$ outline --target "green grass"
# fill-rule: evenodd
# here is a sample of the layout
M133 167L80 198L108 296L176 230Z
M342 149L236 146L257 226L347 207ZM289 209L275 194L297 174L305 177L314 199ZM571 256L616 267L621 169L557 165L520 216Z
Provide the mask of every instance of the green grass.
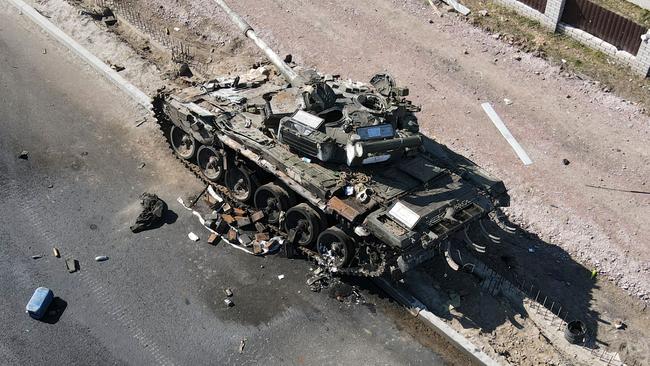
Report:
M646 110L650 110L650 80L637 75L627 66L621 62L601 52L585 46L569 37L556 33L552 33L535 21L520 15L513 10L492 2L477 0L462 0L463 4L473 10L467 18L470 23L487 31L501 34L503 39L528 52L536 52L553 63L560 64L563 60L567 61L564 65L567 70L596 81L600 81L603 88L607 88L623 98L631 101L640 103ZM479 15L479 10L488 10L488 16ZM619 2L619 0L597 0L602 1ZM646 12L646 16L650 17L650 12Z

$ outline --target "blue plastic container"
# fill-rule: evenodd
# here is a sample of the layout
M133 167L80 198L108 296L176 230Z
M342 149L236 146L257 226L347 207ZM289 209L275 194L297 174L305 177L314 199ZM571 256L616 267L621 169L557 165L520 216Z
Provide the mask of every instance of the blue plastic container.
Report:
M31 298L26 307L26 312L32 317L36 319L41 319L44 315L48 307L51 303L53 299L53 293L50 289L43 287L38 287L35 291Z

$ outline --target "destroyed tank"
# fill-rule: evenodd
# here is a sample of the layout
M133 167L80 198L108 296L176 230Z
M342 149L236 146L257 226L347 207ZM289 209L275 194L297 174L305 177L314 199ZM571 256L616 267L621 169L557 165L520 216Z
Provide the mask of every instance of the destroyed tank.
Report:
M258 67L245 74L220 77L182 90L162 91L154 99L154 109L162 129L175 153L208 183L214 185L225 196L229 206L246 207L263 213L263 227L284 238L286 255L306 255L335 273L376 277L388 272L397 277L439 253L445 255L448 263L457 270L459 265L450 248L456 237L478 252L485 252L485 246L473 242L467 233L474 227L490 238L482 221L488 217L495 219L496 208L509 205L509 197L503 183L491 178L476 165L420 133L417 114L421 109L407 99L409 89L399 86L389 74L379 73L367 83L355 82L288 64L258 38L251 26L220 0L215 0L247 37L267 55L271 65Z

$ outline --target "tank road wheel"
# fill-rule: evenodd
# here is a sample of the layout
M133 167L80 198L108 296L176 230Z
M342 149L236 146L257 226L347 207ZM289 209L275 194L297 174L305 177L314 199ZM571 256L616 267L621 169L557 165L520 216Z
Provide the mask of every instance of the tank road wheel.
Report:
M254 204L256 208L264 212L268 223L273 224L278 224L280 220L281 211L287 211L291 204L289 194L281 187L273 183L269 183L259 187L255 193L254 200Z
M320 232L320 219L316 211L304 202L293 207L286 212L284 224L286 230L289 235L289 241L300 246L310 246L315 240Z
M224 167L224 161L223 154L212 146L201 146L197 152L197 162L204 176L209 180L215 182L219 181L223 178L225 170Z
M244 167L233 167L225 171L225 182L227 187L231 192L234 198L242 202L247 202L252 199L258 185L257 180L253 173Z
M340 229L336 227L331 227L321 233L317 242L317 249L319 254L332 265L336 267L344 267L350 264L353 255L352 250L352 242L350 237Z
M176 126L172 126L170 133L170 141L173 149L177 155L186 160L190 160L194 155L196 151L196 143L195 139L180 128Z

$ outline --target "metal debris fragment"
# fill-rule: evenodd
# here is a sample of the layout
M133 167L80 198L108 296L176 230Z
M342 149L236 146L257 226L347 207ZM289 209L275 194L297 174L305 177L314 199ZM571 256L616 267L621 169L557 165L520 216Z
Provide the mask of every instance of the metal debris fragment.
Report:
M67 259L65 263L67 269L69 273L73 273L78 271L79 269L79 262L75 259Z
M58 249L59 248L53 247L52 250L53 255L58 258L60 258L60 253Z
M244 350L246 344L246 340L244 337L242 340L241 338L239 349L239 353L242 354Z
M95 257L95 261L100 262L107 261L109 259L108 256L101 255L103 256L99 256Z
M199 236L192 232L188 233L188 238L193 241L197 241L199 240Z

